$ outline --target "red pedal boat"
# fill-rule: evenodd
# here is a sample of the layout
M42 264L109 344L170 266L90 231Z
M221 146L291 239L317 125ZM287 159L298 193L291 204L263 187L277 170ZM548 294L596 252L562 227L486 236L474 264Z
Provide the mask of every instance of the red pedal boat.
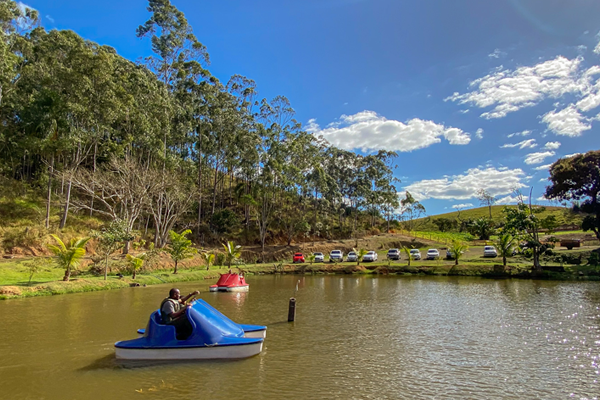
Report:
M213 292L221 291L228 292L245 292L249 290L249 284L246 283L244 276L236 273L221 274L217 284L210 286L210 291Z

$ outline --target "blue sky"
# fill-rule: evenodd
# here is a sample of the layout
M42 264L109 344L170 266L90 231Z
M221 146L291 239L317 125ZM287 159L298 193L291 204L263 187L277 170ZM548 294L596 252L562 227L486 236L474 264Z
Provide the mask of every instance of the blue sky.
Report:
M478 189L487 189L502 203L511 203L513 189L520 188L527 193L532 186L535 200L547 204L541 197L547 183L548 165L561 157L600 148L600 2L593 0L505 0L499 1L449 0L253 0L171 0L185 14L199 40L207 46L211 60L210 71L222 81L237 73L256 80L260 97L288 96L296 112L296 118L306 129L345 149L366 153L382 149L398 151L396 176L403 181L397 186L400 192L408 190L424 204L429 215L451 211L457 206L480 205L474 196ZM72 29L87 39L114 47L122 56L135 60L150 54L149 42L135 38L135 28L148 19L147 2L142 0L92 2L68 0L28 0L23 3L39 11L46 29Z

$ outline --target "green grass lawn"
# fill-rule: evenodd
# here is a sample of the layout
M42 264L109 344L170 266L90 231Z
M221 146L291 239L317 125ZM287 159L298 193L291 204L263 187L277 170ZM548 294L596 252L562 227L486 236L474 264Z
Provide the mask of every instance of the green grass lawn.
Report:
M0 285L27 285L29 280L29 274L27 266L23 263L28 260L10 260L8 261L0 261ZM60 280L64 277L64 271L65 270L51 267L43 267L42 271L35 273L31 282L32 285Z

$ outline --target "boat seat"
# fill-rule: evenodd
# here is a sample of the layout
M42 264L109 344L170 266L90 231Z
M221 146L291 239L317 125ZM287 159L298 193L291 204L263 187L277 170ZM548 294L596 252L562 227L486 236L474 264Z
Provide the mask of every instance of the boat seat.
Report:
M170 325L163 324L162 321L161 316L159 311L157 311L152 314L147 327L145 331L146 336L152 337L161 341L169 341L176 340L176 330L174 326Z

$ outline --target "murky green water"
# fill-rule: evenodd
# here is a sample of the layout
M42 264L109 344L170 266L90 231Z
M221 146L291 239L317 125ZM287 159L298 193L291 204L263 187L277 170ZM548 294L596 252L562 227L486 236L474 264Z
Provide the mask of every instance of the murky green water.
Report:
M134 337L136 328L144 327L149 314L156 309L170 287L164 286L0 302L0 399L171 399L194 398L319 399L330 398L375 399L471 399L596 398L600 392L600 283L587 283L453 278L318 276L249 276L249 294L204 293L202 297L237 322L269 325L263 354L241 361L121 364L114 359L113 342ZM287 302L299 279L297 322L287 324ZM208 283L178 285L184 294L196 288L206 290Z

